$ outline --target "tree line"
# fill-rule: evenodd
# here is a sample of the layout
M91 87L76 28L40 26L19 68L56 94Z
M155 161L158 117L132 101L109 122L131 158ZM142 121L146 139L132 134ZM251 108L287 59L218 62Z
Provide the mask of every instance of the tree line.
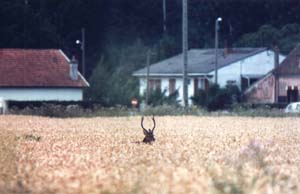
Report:
M167 32L163 32L163 23L162 0L153 0L149 1L139 0L39 0L0 0L0 7L0 48L61 48L68 56L75 55L80 59L80 48L74 41L81 38L81 28L85 27L86 31L87 50L86 48L87 79L91 82L91 87L86 93L87 98L100 101L107 104L128 104L131 98L138 93L138 83L131 75L132 71L145 66L147 49L151 48L154 54L151 58L153 62L157 61L181 52L181 0L166 0L167 25ZM288 53L300 39L300 2L295 0L259 0L189 0L189 48L206 48L214 46L214 22L217 17L223 17L220 30L220 46L231 46L270 47L277 45L284 54Z

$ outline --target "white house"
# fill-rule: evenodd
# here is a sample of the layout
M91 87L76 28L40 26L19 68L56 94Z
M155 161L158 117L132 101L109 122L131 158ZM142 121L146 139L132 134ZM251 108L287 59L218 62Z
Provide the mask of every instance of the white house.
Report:
M61 50L53 49L0 49L0 97L6 100L25 101L50 101L54 100L61 101L81 101L83 98L83 89L89 86L88 82L85 79L78 71L78 65L76 60L69 60Z
M218 83L222 88L228 84L233 84L238 86L242 91L248 87L253 83L273 69L275 65L275 59L279 59L278 63L280 63L285 57L274 51L266 48L233 48L219 49L218 58ZM188 96L191 97L200 89L206 90L213 81L214 83L215 67L215 54L214 49L192 49L188 51L188 64L187 71L189 80L188 83ZM167 95L177 90L179 93L179 100L181 100L183 96L183 90L182 67L183 60L182 53L178 55L158 62L150 66L149 81L150 90L158 88L162 90L167 90ZM144 68L134 72L133 75L139 78L140 90L140 95L144 95L147 84L146 80L147 70L148 69ZM188 103L192 103L190 99Z

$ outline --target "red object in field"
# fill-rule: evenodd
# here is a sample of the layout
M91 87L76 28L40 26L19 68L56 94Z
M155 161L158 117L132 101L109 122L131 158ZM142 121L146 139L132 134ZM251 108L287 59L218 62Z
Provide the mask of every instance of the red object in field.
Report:
M132 106L136 108L138 104L138 100L135 98L134 97L131 101Z

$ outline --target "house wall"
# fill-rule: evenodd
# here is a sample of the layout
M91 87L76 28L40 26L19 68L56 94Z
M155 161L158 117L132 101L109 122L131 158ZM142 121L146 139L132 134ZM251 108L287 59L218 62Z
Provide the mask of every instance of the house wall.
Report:
M174 77L170 78L166 77L164 78L149 78L152 79L160 79L161 81L161 91L167 90L166 91L166 95L169 95L169 79L174 79L176 80L175 87L179 94L178 99L183 106L182 98L183 100L183 79L178 77ZM192 102L190 98L190 97L194 96L194 79L190 79L189 82L188 86L188 90L189 104L193 103ZM147 86L146 82L146 78L140 78L139 81L140 87L139 91L141 96L143 96L145 93Z
M232 63L232 64L219 69L218 72L218 82L221 87L227 86L226 85L228 80L232 80L236 81L237 86L241 89L241 75L259 75L264 76L274 68L274 52L269 50L270 51L265 51L247 58L243 60ZM279 62L283 61L285 57L280 55L279 58ZM210 75L214 76L214 71L213 71L209 73ZM212 78L213 82L214 78Z
M280 76L278 79L279 87L278 96L275 97L275 77L271 74L267 76L258 82L253 85L250 89L250 90L246 91L244 95L246 102L251 103L275 103L275 99L276 99L280 102L286 102L288 101L287 94L287 90L289 86L292 90L293 90L296 85L298 87L298 91L299 93L300 85L300 76Z
M260 80L253 85L244 93L244 100L249 103L275 103L275 78L273 74L269 74L264 78Z
M300 76L282 76L280 77L279 78L279 96L286 96L287 94L287 87L293 87L297 86L299 91L300 87Z
M267 50L247 58L243 60L241 60L219 69L218 72L218 82L221 87L225 87L227 85L227 81L235 81L238 87L241 89L241 75L257 75L264 76L274 68L274 51ZM263 91L259 88L271 87L269 86L273 84L272 80L268 80L262 83L255 90L248 98L254 101L256 100L262 103L272 103L274 100L274 94L273 87L267 89ZM181 100L181 104L183 104L182 100L183 98L183 89L182 91L183 83L181 77L176 77L176 88L179 92L178 100ZM167 89L167 95L169 95L169 77L165 77L161 78L157 77L156 79L161 79L161 90ZM191 77L188 87L189 104L192 104L190 97L194 96L194 79ZM140 76L140 95L144 95L146 88L146 78ZM212 82L214 81L214 70L208 74L213 77L209 80ZM281 63L285 57L280 55L279 60Z
M0 97L1 97L6 100L27 101L49 101L53 100L64 101L81 101L83 98L83 90L80 88L51 88L47 89L41 88L0 88Z
M292 76L286 75L284 76L280 76L278 79L279 86L278 99L279 102L291 102L298 101L300 100L299 97L300 96L299 92L300 88L300 76ZM295 94L293 94L291 96L291 92ZM290 93L290 96L288 96L288 93ZM294 96L295 95L297 96Z

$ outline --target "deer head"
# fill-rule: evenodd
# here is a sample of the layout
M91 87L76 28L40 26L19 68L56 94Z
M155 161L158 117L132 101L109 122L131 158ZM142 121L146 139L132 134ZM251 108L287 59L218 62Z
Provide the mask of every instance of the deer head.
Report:
M147 130L143 125L144 117L142 117L141 122L141 127L143 128L143 132L145 136L144 140L143 138L143 143L153 143L151 142L155 141L154 134L154 132L153 134L156 125L155 121L154 116L152 116L152 120L154 125L153 126L152 130L150 129Z

